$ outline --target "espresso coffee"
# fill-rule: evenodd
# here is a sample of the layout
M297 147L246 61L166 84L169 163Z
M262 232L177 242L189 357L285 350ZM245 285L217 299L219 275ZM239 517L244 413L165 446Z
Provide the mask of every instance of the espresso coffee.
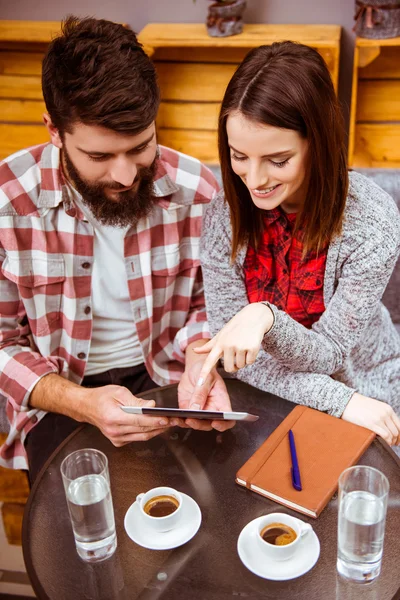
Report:
M167 495L162 495L160 496L156 496L147 501L145 505L143 510L150 516L155 517L163 517L167 516L171 514L177 510L179 506L179 502L175 497Z
M263 528L260 534L264 541L270 544L279 546L291 544L298 537L294 529L287 525L282 523L270 523Z

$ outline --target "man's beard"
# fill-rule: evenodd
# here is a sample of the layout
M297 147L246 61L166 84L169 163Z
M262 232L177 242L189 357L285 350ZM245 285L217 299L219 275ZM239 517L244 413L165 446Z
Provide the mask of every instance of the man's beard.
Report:
M123 228L130 225L135 225L141 219L147 216L151 210L156 200L153 187L154 179L157 168L157 156L150 167L141 167L138 171L134 183L139 182L136 191L129 190L118 193L119 201L113 201L105 195L105 188L115 190L122 189L126 187L116 182L91 184L83 179L72 162L65 148L63 148L62 153L67 176L75 188L81 195L83 201L91 211L95 219L104 225Z

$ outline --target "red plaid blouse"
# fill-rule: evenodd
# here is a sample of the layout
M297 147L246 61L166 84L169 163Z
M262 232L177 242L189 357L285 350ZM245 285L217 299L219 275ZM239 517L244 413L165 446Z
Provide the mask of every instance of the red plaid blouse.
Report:
M317 321L325 309L323 298L323 288L327 249L317 254L310 251L302 261L302 242L292 235L297 214L286 214L279 208L265 212L264 220L265 228L257 252L249 245L244 265L246 290L250 302L268 301L287 313L295 320L309 329Z

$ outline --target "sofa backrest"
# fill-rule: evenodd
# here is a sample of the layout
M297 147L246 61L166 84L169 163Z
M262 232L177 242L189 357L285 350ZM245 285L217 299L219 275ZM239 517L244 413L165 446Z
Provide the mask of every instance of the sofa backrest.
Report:
M370 178L390 195L395 201L400 211L400 170L396 169L371 169L357 169L357 171ZM395 324L400 324L400 260L398 260L390 280L383 296L383 302L388 309Z

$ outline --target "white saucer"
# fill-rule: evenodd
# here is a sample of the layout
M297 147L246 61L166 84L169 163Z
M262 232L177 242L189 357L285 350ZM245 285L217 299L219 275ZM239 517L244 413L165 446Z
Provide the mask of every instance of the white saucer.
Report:
M269 580L282 581L296 578L308 572L316 563L319 557L320 551L320 544L317 536L313 530L306 534L299 543L295 556L285 561L278 561L272 560L260 554L254 539L257 534L257 529L259 521L265 517L260 517L247 524L239 535L237 547L238 553L241 560L245 567L258 576Z
M197 503L189 496L181 492L183 498L181 519L178 526L174 529L170 531L161 533L155 532L144 523L138 504L136 500L129 508L125 516L124 523L125 529L129 537L140 546L153 550L165 550L178 547L189 541L197 532L200 526L202 518L201 511Z

